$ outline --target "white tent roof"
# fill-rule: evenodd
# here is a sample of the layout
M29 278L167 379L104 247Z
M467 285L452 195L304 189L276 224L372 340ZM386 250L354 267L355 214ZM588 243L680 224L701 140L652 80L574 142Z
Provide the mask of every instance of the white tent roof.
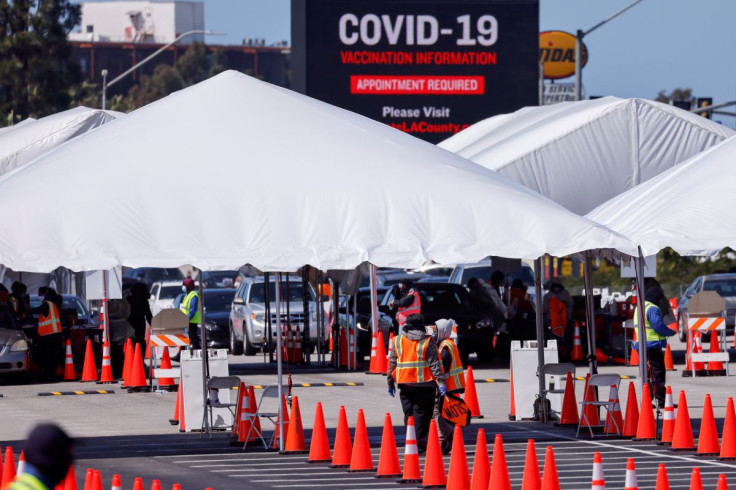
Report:
M0 133L0 175L26 164L52 148L106 123L124 114L113 111L104 111L80 106L72 109L55 114L36 120L26 120Z
M107 269L117 265L166 267L191 264L202 269L231 269L249 263L265 271L290 271L308 264L324 269L350 269L365 261L381 266L418 267L430 259L442 263L477 261L490 254L519 258L551 253L561 255L592 248L613 247L630 254L635 251L632 242L570 212L533 191L442 149L366 118L231 71L160 100L55 149L19 171L0 177L0 207L8 209L15 199L33 189L79 189L62 199L31 201L16 220L12 213L0 222L0 263L19 270L46 271L62 265L73 270ZM83 190L76 185L82 175L86 182Z
M496 171L541 193L574 212L583 215L605 201L724 140L736 132L702 117L665 104L646 100L606 97L598 99L524 108L514 113L493 117L478 123L442 142L440 146Z
M643 255L651 255L668 246L682 255L710 255L726 247L736 248L736 166L736 136L731 138L648 181L606 202L587 215L591 219L609 226L625 234L641 245Z
M8 126L0 128L0 135L1 135L12 129L26 125L36 121L36 119L34 118L27 118L23 120L12 126Z

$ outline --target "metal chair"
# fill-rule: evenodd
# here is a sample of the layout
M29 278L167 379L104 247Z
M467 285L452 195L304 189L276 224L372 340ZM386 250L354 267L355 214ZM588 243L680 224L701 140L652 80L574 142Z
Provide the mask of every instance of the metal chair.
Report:
M239 395L240 378L236 376L225 376L221 377L211 377L207 383L207 388L208 396L205 403L205 410L202 422L202 429L204 430L206 419L209 415L209 424L207 432L211 435L211 430L213 426L213 409L220 408L225 408L229 410L232 415L232 423L226 425L226 427L232 428L236 422L236 414L235 412ZM221 402L219 394L220 390L230 390L236 387L235 394L235 402Z
M611 391L615 385L617 394L619 389L621 378L620 374L594 374L588 380L587 388L583 396L583 401L580 402L581 408L581 415L576 434L577 437L583 422L587 424L592 439L594 435L586 414L585 410L587 406L604 407L608 414L612 414L616 405L616 401L611 401L610 390L608 401L588 401L590 391L598 387L608 387ZM619 427L615 417L611 416L611 420L615 429L617 435L621 435L622 427Z
M576 368L574 364L570 363L550 363L543 366L540 374L543 378L545 383L545 389L543 390L545 397L549 394L560 394L564 396L565 388L565 383L564 381L554 388L548 386L546 376L559 376L566 377L567 373L570 372L574 383L576 374ZM555 415L559 418L560 414L550 408L550 413Z
M278 386L272 385L264 388L257 406L255 415L253 413L251 422L257 417L261 419L267 419L274 425L274 431L268 443L263 435L263 428L256 427L256 423L251 423L249 430L245 437L245 441L243 449L245 449L252 434L261 440L266 450L272 445L276 434L276 429L278 414ZM264 411L263 404L265 399L272 398L277 399L276 411L272 412L268 411Z

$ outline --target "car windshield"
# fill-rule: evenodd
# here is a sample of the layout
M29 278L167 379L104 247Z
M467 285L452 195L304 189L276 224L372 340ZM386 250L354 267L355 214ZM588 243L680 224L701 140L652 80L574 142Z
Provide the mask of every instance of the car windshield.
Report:
M183 279L183 273L177 268L143 268L141 269L134 269L127 271L126 276L127 277L143 280L149 283L149 284L154 282L163 281Z
M714 291L718 293L721 297L727 297L736 296L736 279L709 279L704 282L703 290L708 291Z
M280 296L283 300L288 297L289 302L298 302L303 301L302 286L301 282L290 282L287 294L287 285L285 281L281 281ZM250 293L250 303L265 303L265 292L264 283L255 283L251 286ZM269 301L274 302L275 300L275 283L271 282L269 289ZM314 296L310 288L308 288L308 301L314 301Z
M439 288L428 290L420 290L422 297L422 302L421 306L423 312L430 313L434 312L441 313L448 311L457 311L463 309L470 309L471 307L467 297L464 293L465 291L458 288L447 287L449 288Z
M368 315L372 315L371 308L371 295L370 291L359 291L357 298L357 312L361 314ZM381 304L384 297L389 290L390 289L383 289L381 290L377 290L377 303Z
M219 311L230 311L232 303L235 294L235 290L227 291L205 292L204 301L205 308L210 312Z
M234 283L234 281L239 275L238 271L209 271L204 274L206 281L212 282L220 284L226 279L231 279Z
M183 292L181 285L171 285L169 286L162 286L161 291L159 295L159 299L173 299L181 293Z
M88 311L86 307L79 297L73 296L63 296L63 309L71 309L75 310L78 316L88 316ZM29 297L29 301L31 308L36 308L41 305L45 298L35 295Z

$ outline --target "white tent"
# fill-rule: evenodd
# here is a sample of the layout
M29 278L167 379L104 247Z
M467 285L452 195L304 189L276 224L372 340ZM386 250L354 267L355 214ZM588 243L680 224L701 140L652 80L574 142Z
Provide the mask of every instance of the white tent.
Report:
M19 122L14 125L0 128L0 135L1 135L12 129L26 125L36 121L36 119L34 118L27 118Z
M734 135L735 131L699 116L668 105L646 100L605 97L599 99L524 108L514 113L493 117L478 123L442 142L440 146L496 171L537 191L576 213L585 214L603 202Z
M113 111L105 111L83 107L78 107L55 114L36 120L29 119L6 129L0 134L0 175L26 164L35 158L63 143L117 118L124 114Z
M545 253L563 255L590 248L611 247L632 254L632 242L576 215L524 187L444 150L371 120L235 72L227 72L147 106L52 150L21 170L0 177L0 206L7 208L30 189L75 189L83 176L85 188L51 204L42 199L29 201L18 220L9 216L0 221L0 262L18 270L47 271L62 265L73 270L104 270L118 265L170 267L189 263L201 269L233 269L248 262L265 271L292 271L308 263L322 269L349 269L367 261L379 266L417 267L429 260L444 263L476 261L490 254L512 257L535 257Z
M588 213L588 217L626 234L640 245L644 255L652 255L666 247L671 247L681 255L711 255L726 247L736 248L736 166L736 136L731 138L648 181L610 200Z

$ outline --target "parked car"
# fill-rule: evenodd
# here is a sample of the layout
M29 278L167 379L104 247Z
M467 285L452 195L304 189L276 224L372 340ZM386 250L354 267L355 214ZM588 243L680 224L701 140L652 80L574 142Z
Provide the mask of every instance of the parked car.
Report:
M61 294L63 301L61 311L59 312L62 318L62 324L67 327L72 325L85 326L88 328L95 328L99 326L99 321L93 317L85 302L76 295L66 294ZM43 296L34 295L30 295L29 300L31 308L36 308L41 305L44 300Z
M27 376L30 370L31 356L31 343L24 332L17 324L9 308L2 308L0 311L0 375Z
M372 338L372 326L371 291L369 287L363 287L358 290L356 294L357 301L356 314L356 322L358 339L357 344L358 349L357 356L360 361L370 354ZM379 324L384 337L384 342L387 346L390 330L391 332L392 319L388 316L383 314L384 321ZM353 312L354 301L352 296L345 296L345 303L341 309L341 318L346 313L351 316ZM386 286L377 286L377 303L381 304L383 297L391 288ZM344 324L342 318L340 323ZM349 323L352 324L352 318Z
M467 286L468 281L472 278L477 278L485 281L489 280L492 272L496 270L500 270L509 276L506 281L510 284L516 279L521 279L527 287L527 292L535 302L535 288L534 290L535 279L533 269L527 264L517 259L509 259L494 257L491 259L487 259L477 263L461 264L456 265L449 277L448 282Z
M149 300L152 315L154 316L163 309L168 308L175 308L174 303L177 296L183 293L182 286L182 281L165 281L161 282L157 282L152 285L150 291L151 296Z
M157 282L168 281L178 281L180 285L184 278L184 276L180 269L174 268L140 267L142 268L135 268L127 269L123 272L122 281L125 284L139 281L145 283L149 289Z
M731 333L734 329L734 317L736 314L736 273L719 273L696 277L686 290L679 302L678 311L678 335L681 341L685 341L687 337L688 309L689 300L696 294L702 291L714 291L724 298L726 308L721 314L726 318L726 331Z
M232 354L237 355L243 354L252 355L265 346L267 338L266 331L267 327L265 295L266 285L263 277L245 278L235 294L229 320L230 332L230 350ZM285 279L281 281L280 297L282 306L281 322L289 322L294 327L298 327L300 331L304 328L305 321L304 300L301 277L290 276L288 289ZM317 333L317 305L315 295L311 287L307 289L309 331L312 347L316 346L318 338ZM271 345L275 345L276 339L276 333L277 305L275 295L275 280L271 277L268 290L271 314L271 324L272 332ZM326 324L321 324L323 340L327 338L327 331ZM288 300L290 317L287 317L285 304Z
M208 348L228 348L230 336L229 327L229 319L233 301L236 290L232 288L208 288L203 291L204 298L203 302L204 306L204 322L206 330Z
M398 284L404 280L409 280L413 282L417 282L423 279L433 277L429 275L420 273L391 270L389 271L379 271L376 276L377 286L392 286ZM370 284L368 276L364 276L361 281L360 287L369 287Z
M202 275L204 283L204 288L234 288L235 279L239 277L240 272L236 270L218 270L216 271L203 271ZM199 274L196 274L194 278L197 282L199 279Z

